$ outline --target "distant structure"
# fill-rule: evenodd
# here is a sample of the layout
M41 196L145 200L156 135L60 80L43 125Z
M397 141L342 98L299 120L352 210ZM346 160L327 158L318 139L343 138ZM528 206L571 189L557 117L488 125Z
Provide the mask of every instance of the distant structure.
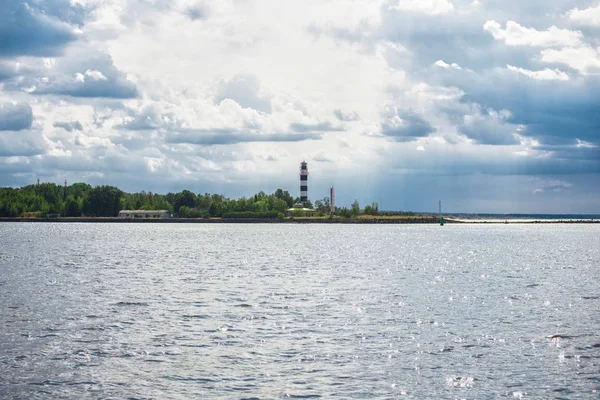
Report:
M304 161L301 162L300 173L300 201L303 205L307 202L308 198L307 194L308 186L308 179L309 171L308 173L307 163Z
M330 216L333 217L335 210L335 199L334 188L333 185L330 189Z
M314 216L317 211L311 208L306 208L306 204L308 200L308 176L309 174L306 161L302 161L300 167L300 201L292 206L293 207L286 210L285 215L294 217L295 216L301 217Z
M142 218L140 219L154 218L161 219L170 218L171 216L168 210L121 210L118 215L118 218L123 219L129 219Z

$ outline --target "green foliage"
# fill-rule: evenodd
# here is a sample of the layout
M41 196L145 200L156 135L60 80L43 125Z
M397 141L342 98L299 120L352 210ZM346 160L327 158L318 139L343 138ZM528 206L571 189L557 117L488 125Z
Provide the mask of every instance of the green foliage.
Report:
M181 206L179 210L179 214L178 215L183 218L206 218L210 217L210 214L205 210L197 210L199 209L190 208L186 206Z
M305 217L306 215L305 211L301 209L293 209L291 213L292 217Z
M79 203L76 198L72 195L69 195L64 205L62 214L67 217L77 217L81 215L81 208Z
M370 205L365 206L364 213L364 214L369 215L378 215L379 213L378 203L374 202Z
M360 214L360 206L357 200L356 200L352 203L351 208L351 214L352 216L356 216Z
M283 219L284 217L283 213L275 211L259 212L245 211L240 212L230 212L223 215L223 218L234 219Z
M121 198L124 193L119 189L113 186L97 186L89 191L88 195L84 200L82 213L87 216L100 217L116 217L121 209Z
M341 208L337 208L336 206L336 212L335 214L340 216L342 217L349 218L353 216L353 214L351 210L345 207Z
M288 191L284 191L281 189L277 189L274 194L277 198L282 200L286 202L288 208L292 207L294 204L294 200L292 196L290 195Z
M10 217L59 215L63 217L117 217L119 210L166 210L181 218L231 217L235 218L245 214L249 218L282 218L286 210L293 205L293 199L288 192L278 189L272 194L261 192L247 198L229 199L222 195L206 193L197 195L187 189L178 193L156 194L151 192L127 193L113 186L99 186L93 187L85 183L77 183L66 187L52 183L43 183L38 185L30 185L20 188L0 188L0 217Z
M191 208L195 207L197 198L195 194L188 190L184 190L181 192L176 194L174 198L173 207L175 213L179 214L179 209L183 206L187 206L185 207Z
M315 203L315 210L316 208L318 214L322 215L326 215L330 213L330 199L329 197L325 197L321 200L316 200Z

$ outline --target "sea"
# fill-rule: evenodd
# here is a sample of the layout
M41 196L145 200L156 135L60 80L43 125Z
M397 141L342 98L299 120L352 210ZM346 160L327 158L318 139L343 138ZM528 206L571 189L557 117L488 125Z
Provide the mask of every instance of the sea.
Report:
M8 399L452 399L600 399L600 224L455 224L438 225L290 224L200 224L34 223L0 222L0 399Z

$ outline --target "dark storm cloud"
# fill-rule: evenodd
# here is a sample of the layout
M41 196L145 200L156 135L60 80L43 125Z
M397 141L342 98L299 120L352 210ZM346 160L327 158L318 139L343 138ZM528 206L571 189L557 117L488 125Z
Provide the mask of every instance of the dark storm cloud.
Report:
M384 136L390 137L397 141L402 142L411 141L420 137L425 137L436 131L434 127L420 115L411 110L389 109L384 113L384 117L381 123L381 134Z
M295 123L291 123L289 127L291 131L302 132L317 132L324 131L322 132L331 131L343 131L343 128L334 126L329 122L323 122L321 123L311 124Z
M69 122L64 122L58 121L53 123L53 126L56 127L61 128L69 132L71 132L75 130L80 131L84 130L82 125L79 121Z
M33 114L30 105L26 103L5 103L0 105L0 131L18 131L30 128L33 121Z
M66 8L58 2L49 2L45 5L42 1L29 3L18 0L0 0L0 13L1 17L0 28L0 56L18 56L22 55L41 56L57 56L67 44L77 39L72 26L61 20L54 15L72 8Z
M459 132L464 135L480 144L503 145L519 144L521 140L515 135L517 132L517 126L506 122L508 115L503 115L500 113L490 112L486 114L478 113L464 116L463 119L457 126Z
M525 135L536 138L547 144L570 143L576 138L594 143L600 143L598 132L600 125L600 98L597 94L600 89L600 77L578 77L568 81L542 81L520 76L508 71L488 73L482 79L465 80L459 85L466 93L462 102L475 102L492 109L499 110L506 109L512 113L507 122L526 125Z
M513 135L515 126L524 125L520 135L532 137L546 144L569 144L576 138L599 144L598 129L600 125L600 96L596 96L600 89L599 76L585 76L566 65L545 63L540 60L540 46L512 46L494 38L484 27L485 22L495 20L504 29L506 22L512 20L526 29L548 30L552 25L562 29L574 29L566 16L570 10L576 7L583 9L598 2L564 1L553 0L543 3L532 1L481 1L477 8L471 7L471 1L456 0L454 11L445 14L433 15L390 8L396 1L384 5L381 9L381 27L357 36L356 32L331 31L324 27L322 31L341 40L362 42L387 40L400 45L406 50L388 48L384 53L389 64L406 72L409 76L433 85L457 88L463 91L462 103L480 105L482 109L507 110L511 113L504 121L482 120L465 123L463 118L469 114L450 116L460 132L482 144L517 144L517 138ZM560 73L568 73L571 79L563 81L538 80L507 70L507 65L534 71L558 68ZM398 129L387 121L382 121L382 132L397 133L400 138L411 134L410 130ZM460 68L442 68L434 64L439 60L449 64L456 63ZM583 35L583 44L594 38Z
M258 142L295 142L309 140L317 140L322 138L322 135L314 133L281 133L261 134L248 131L243 131L227 129L190 129L171 135L167 138L167 143L181 143L205 145L225 145L241 143Z
M243 107L250 108L267 113L272 113L271 98L259 95L260 85L260 81L258 77L250 74L238 74L228 81L223 80L219 82L215 100L218 104L225 99L229 99L233 100Z

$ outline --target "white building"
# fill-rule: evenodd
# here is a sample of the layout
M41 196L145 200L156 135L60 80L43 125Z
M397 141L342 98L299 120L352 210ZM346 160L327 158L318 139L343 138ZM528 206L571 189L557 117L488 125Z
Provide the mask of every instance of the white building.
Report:
M168 210L121 210L118 215L118 218L125 219L129 219L140 218L144 219L149 218L155 218L162 219L172 217Z

